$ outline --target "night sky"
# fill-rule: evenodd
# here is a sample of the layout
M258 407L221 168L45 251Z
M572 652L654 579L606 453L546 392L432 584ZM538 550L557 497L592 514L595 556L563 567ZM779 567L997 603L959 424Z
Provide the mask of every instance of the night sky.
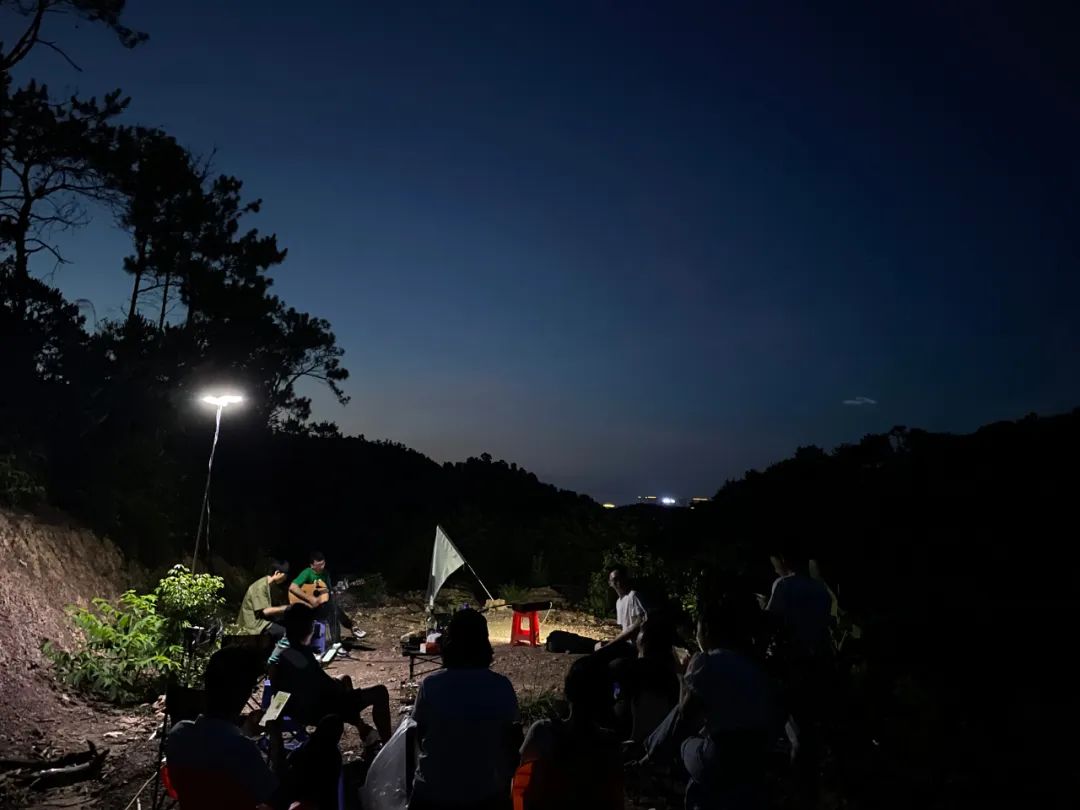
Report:
M251 224L278 235L289 254L275 287L290 304L330 319L346 355L352 401L344 410L317 391L315 412L351 433L401 441L442 461L486 452L517 462L555 484L623 503L640 494L711 495L728 478L781 459L803 444L836 445L897 424L964 432L993 420L1080 406L1080 281L1077 274L1080 105L1077 14L986 3L826 3L816 12L794 3L392 2L301 3L205 0L172 3L129 0L128 25L151 33L148 44L127 52L97 26L52 30L85 72L41 48L20 72L90 96L120 86L133 98L129 120L164 127L197 153L216 151L217 170L239 176L265 209ZM119 317L130 288L120 262L129 249L125 236L104 216L63 242L73 261L52 276L69 297L91 299L98 318Z

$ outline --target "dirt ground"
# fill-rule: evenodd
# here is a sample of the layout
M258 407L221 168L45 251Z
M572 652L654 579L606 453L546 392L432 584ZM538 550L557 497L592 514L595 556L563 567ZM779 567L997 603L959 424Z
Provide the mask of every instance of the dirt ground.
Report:
M138 806L149 807L150 784L135 801L137 791L153 777L163 716L159 707L143 707L131 712L84 701L51 685L41 692L45 677L37 680L40 711L29 710L0 729L0 758L46 756L85 750L88 742L109 750L99 778L68 787L37 791L20 779L20 771L0 772L0 806L7 808L60 808L91 807L103 810L135 810ZM422 627L423 615L419 602L350 611L357 626L367 632L362 648L334 661L327 669L332 675L350 675L355 684L369 686L380 683L389 689L395 723L402 707L412 703L421 674L410 681L408 659L400 653L400 635ZM573 656L548 653L543 649L509 645L511 610L498 608L488 613L489 631L495 654L493 669L509 677L523 702L535 694L559 689ZM613 630L588 616L556 608L541 615L541 640L552 630L565 630L593 637L611 636ZM360 746L354 730L347 732L342 744L346 760L359 756Z

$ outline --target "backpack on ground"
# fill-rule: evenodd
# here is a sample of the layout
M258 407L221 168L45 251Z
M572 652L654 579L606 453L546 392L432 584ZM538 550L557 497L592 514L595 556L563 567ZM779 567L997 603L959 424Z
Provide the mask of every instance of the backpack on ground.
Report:
M553 631L547 635L545 646L547 651L556 653L587 654L592 653L596 644L595 640L574 633L563 631Z

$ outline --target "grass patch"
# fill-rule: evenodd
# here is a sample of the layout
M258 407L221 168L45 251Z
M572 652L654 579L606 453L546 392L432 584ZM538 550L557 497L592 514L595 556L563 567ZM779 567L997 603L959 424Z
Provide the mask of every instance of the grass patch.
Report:
M519 711L523 728L527 730L536 721L546 719L557 719L564 713L565 701L561 694L554 690L542 690L544 691L523 693L519 698Z

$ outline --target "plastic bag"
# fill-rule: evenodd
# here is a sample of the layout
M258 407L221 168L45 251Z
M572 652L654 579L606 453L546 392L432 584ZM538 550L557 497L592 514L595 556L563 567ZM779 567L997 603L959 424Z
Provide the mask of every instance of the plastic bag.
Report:
M406 810L408 802L408 793L411 775L407 774L409 732L416 725L410 716L402 720L389 740L379 752L370 766L361 794L363 810Z

